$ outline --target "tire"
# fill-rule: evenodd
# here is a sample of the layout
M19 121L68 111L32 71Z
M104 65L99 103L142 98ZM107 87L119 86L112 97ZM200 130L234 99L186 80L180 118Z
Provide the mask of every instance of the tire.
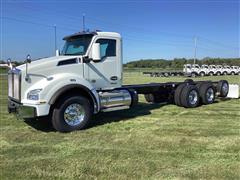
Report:
M160 103L164 101L162 99L159 95L155 94L151 94L153 93L149 94L146 94L144 95L145 99L148 103Z
M196 73L191 73L191 77L196 77L197 76Z
M203 77L205 76L205 73L204 72L200 72L200 76Z
M209 75L212 76L215 74L212 72L210 72Z
M225 72L222 74L226 76L227 74L227 72Z
M55 107L53 111L52 120L53 127L58 131L63 132L69 132L86 128L89 124L92 118L93 110L89 100L87 98L80 96L74 95L72 96L67 96L58 102ZM74 121L68 120L66 116L72 116L72 114L65 112L68 110L72 111L71 110L75 113L79 113L80 112L75 110L79 110L80 107L81 109L81 113L74 116L82 116L78 118L82 118L80 120ZM74 117L70 117L68 118L72 118Z
M219 72L217 72L217 76L220 76L222 74Z
M191 79L187 79L183 81L190 84L193 84L195 82Z
M217 92L219 93L219 97L226 97L228 93L229 89L229 85L227 81L226 80L222 80L218 82L217 87Z
M199 93L200 99L202 104L206 105L208 104L212 104L214 102L215 98L215 90L212 84L210 83L199 83L201 84L197 85L198 91L199 89Z
M200 100L199 96L199 92L196 86L192 85L187 85L189 86L185 86L182 90L181 96L180 99L181 105L186 108L194 108L198 106L199 104L199 100Z
M187 86L187 84L185 83L181 84L176 88L176 89L174 93L174 103L178 106L182 106L180 99L181 97L182 91L185 86Z
M235 73L233 72L231 72L231 75L235 75Z
M137 92L133 89L130 89L129 91L131 95L132 101L131 105L129 106L131 107L136 106L138 104L139 100Z

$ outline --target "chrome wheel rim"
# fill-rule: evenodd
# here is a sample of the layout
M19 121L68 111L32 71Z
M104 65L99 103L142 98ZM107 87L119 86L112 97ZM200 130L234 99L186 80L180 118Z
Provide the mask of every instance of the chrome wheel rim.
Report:
M209 102L213 101L214 97L214 90L211 88L210 87L207 91L206 95L208 102Z
M225 82L222 86L222 91L223 93L227 93L228 91L228 84L226 83Z
M76 126L80 124L84 119L85 115L84 107L79 104L75 103L76 104L71 104L65 109L64 114L64 119L67 124L71 126Z
M191 90L193 91L190 91L188 98L189 99L189 103L192 105L196 104L198 100L198 94L196 90Z

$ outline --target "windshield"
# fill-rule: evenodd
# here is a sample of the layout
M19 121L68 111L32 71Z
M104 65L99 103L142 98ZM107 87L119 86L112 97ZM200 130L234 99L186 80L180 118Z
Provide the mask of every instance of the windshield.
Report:
M66 40L65 44L61 53L63 55L83 55L85 54L92 39L92 36L88 36L84 35L82 36L78 36L66 39Z

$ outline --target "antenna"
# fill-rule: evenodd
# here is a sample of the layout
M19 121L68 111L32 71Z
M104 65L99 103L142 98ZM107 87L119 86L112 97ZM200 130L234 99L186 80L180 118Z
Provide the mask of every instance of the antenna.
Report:
M82 18L83 28L83 33L85 30L85 14L83 14L83 20Z

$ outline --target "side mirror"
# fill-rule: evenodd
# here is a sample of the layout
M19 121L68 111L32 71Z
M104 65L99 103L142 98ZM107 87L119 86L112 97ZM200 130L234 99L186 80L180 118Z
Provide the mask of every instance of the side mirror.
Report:
M7 64L9 67L11 63L11 59L9 57L7 60Z
M13 65L12 65L10 57L9 59L8 57L7 62L8 68L13 69Z
M28 54L26 58L26 63L31 63L31 56Z
M98 43L94 43L92 47L92 57L93 61L97 62L100 61L101 61L100 45L99 43Z

